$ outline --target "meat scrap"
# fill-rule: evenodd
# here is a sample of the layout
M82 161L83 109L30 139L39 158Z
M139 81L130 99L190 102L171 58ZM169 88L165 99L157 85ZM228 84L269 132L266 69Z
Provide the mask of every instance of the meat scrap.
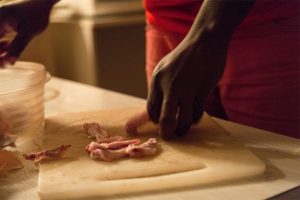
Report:
M126 149L126 153L131 157L138 157L151 156L156 154L157 152L157 140L154 138L150 138L149 140L139 145L135 145L133 144L129 145Z
M127 157L131 157L133 158L151 156L157 154L158 150L157 151L158 145L156 138L151 138L147 141L141 144L141 142L139 139L135 139L127 140L120 136L109 136L108 132L102 128L99 124L95 123L86 123L82 126L86 132L87 136L93 135L93 138L97 140L92 142L85 147L86 152L88 153L93 160L112 161L123 158ZM139 124L128 124L128 128L133 131L134 127L143 122L139 121ZM147 113L141 114L145 117L142 121L146 122L150 119L146 117ZM101 135L101 137L96 137L97 134ZM135 118L139 118L138 116Z
M121 149L114 150L104 149L94 149L94 150L90 152L90 157L94 160L100 160L109 162L112 161L123 158L127 156L126 150L125 148L121 148Z
M89 152L93 151L94 149L111 150L115 150L123 148L129 146L127 145L135 144L139 144L140 142L140 140L138 139L132 139L134 140L129 140L115 141L107 143L104 143L92 142L88 145L86 147L86 151Z
M157 142L155 138L150 138L149 140L144 143L137 145L133 143L129 144L130 143L127 143L128 145L124 147L124 146L118 149L111 149L95 148L90 151L90 157L95 160L112 161L123 158L127 157L131 157L133 158L151 156L156 154L157 152Z
M97 141L108 137L108 132L104 129L97 123L84 123L83 126L84 129L89 138L96 139Z
M26 160L30 160L34 161L35 165L38 165L41 161L45 160L49 160L62 158L65 155L66 151L72 146L69 144L67 145L62 145L56 148L42 151L41 152L33 153L28 155L24 154L23 156Z
M108 131L104 129L97 123L84 123L83 125L83 129L84 129L87 136L92 139L96 139L97 143L100 144L105 143L109 143L117 141L121 141L125 139L121 136L109 136Z

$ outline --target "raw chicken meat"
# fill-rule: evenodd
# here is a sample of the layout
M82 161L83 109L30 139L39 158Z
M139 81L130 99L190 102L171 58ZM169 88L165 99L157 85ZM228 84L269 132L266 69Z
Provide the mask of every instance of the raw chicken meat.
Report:
M126 149L124 148L122 148L117 150L101 149L94 149L94 150L90 152L90 157L94 160L111 161L112 161L123 158L127 156Z
M97 123L84 123L83 126L84 129L89 138L92 138L97 140L97 141L108 137L108 132L104 129Z
M129 146L127 145L135 144L139 144L140 142L140 140L138 139L132 139L134 140L129 140L115 141L107 143L104 143L92 142L86 147L86 151L89 152L93 151L95 149L101 149L106 150L104 149L114 150L123 148Z
M157 152L157 147L156 149L157 143L157 142L155 138L150 138L149 140L139 145L135 145L133 144L129 145L126 149L126 153L131 157L141 157L155 155Z
M157 154L157 142L155 138L150 138L149 140L144 143L137 145L133 143L129 144L129 141L127 144L129 145L125 146L122 146L118 149L111 149L107 148L103 149L102 147L98 148L96 147L98 146L94 146L94 148L91 148L89 152L92 159L96 160L111 161L127 157L131 157L135 158L140 157L144 157L151 156Z
M63 157L66 152L71 146L70 144L66 145L62 145L56 148L48 150L45 150L40 152L34 153L27 155L24 154L23 156L26 160L30 160L34 161L35 165L39 164L41 161L46 160L57 159Z
M92 159L97 160L108 161L112 161L126 157L142 157L151 156L157 154L157 142L155 138L151 138L144 143L140 144L142 142L138 139L127 140L120 136L109 136L108 132L102 128L99 124L95 123L84 123L83 127L89 137L96 139L96 140L87 145L85 149L89 154ZM127 128L131 131L137 131L137 127L142 123L149 121L147 113L145 112L131 119L131 123L127 124ZM143 120L139 120L142 116ZM138 121L133 121L136 119Z

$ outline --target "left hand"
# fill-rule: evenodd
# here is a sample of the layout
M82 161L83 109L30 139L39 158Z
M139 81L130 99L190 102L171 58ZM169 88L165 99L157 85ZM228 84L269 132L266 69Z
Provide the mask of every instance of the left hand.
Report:
M49 22L49 17L51 10L53 6L58 0L27 0L25 1L18 1L14 3L10 3L1 7L0 8L0 67L3 67L7 64L14 64L14 63L31 40L38 34L45 30Z

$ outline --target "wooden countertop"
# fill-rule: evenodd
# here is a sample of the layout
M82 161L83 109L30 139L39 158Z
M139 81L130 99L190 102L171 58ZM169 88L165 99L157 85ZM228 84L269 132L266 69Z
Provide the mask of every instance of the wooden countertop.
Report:
M204 187L196 187L184 189L166 193L162 192L157 192L149 194L143 194L128 196L119 196L113 199L176 199L180 200L185 199L248 199L265 199L273 196L298 186L300 186L300 140L246 126L218 119L214 119L226 130L244 144L267 164L267 170L263 176L251 178L233 182L229 182L216 185L211 185ZM45 111L46 117L52 115L67 112L75 112L91 110L138 106L145 104L145 100L130 96L86 85L58 78L53 78L46 86L46 96ZM0 179L0 199L12 199L21 200L28 199L32 200L39 199L36 190L38 175L38 169L26 168L8 174L7 176Z

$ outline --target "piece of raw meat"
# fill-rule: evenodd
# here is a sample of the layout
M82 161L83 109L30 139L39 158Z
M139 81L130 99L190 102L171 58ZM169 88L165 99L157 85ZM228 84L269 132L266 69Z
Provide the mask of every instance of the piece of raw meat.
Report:
M63 157L66 152L71 146L70 144L66 145L62 145L56 148L48 150L45 150L40 152L34 153L27 155L24 154L23 156L26 160L30 160L34 161L35 165L39 164L41 161L46 160L57 159Z
M111 136L106 138L98 140L97 139L97 143L101 143L99 144L104 143L108 143L117 141L121 141L125 139L121 136Z
M139 139L135 139L127 140L120 136L109 136L108 132L102 128L99 124L95 123L84 123L83 127L89 137L96 139L97 140L92 142L85 147L86 152L88 152L91 158L95 160L112 161L126 157L144 157L154 155L158 152L157 149L157 142L155 138L151 138L147 141L141 144ZM127 131L131 131L136 132L138 127L143 124L150 120L146 111L142 113L137 115L132 118L127 124Z
M98 140L96 141L107 138L108 136L108 132L104 129L97 123L84 123L83 126L84 129L89 138L92 138Z
M140 143L140 140L138 139L132 139L134 140L129 140L115 141L108 143L104 143L92 142L88 145L86 147L86 151L89 152L90 152L96 149L109 150L115 150L123 148L128 146L129 145L133 144L135 145Z
M129 145L126 149L126 153L131 157L142 157L154 155L157 153L157 140L154 138L150 138L149 140L139 145L135 145L133 144Z
M90 156L93 160L97 160L108 161L108 162L123 158L127 156L127 154L125 148L122 148L117 150L101 149L94 149L94 150L90 152Z
M117 149L114 149L106 148L110 146L109 145L104 148L101 147L103 146L96 146L100 144L97 144L93 143L88 147L90 148L88 152L90 153L90 157L95 160L112 161L126 157L131 157L135 158L140 157L144 157L151 156L157 154L158 150L157 149L157 142L155 138L150 138L149 140L143 143L138 145L134 143L126 142L127 146L114 146L113 144L113 147L121 147Z

